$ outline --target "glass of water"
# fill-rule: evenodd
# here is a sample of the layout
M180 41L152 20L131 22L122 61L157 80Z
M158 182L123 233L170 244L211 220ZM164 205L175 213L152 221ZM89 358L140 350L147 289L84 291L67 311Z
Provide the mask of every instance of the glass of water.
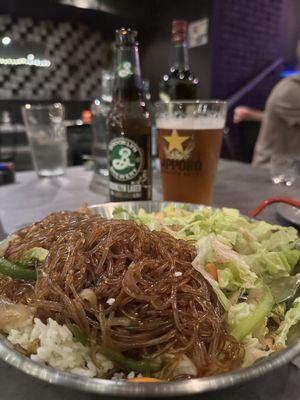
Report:
M92 122L91 126L93 135L93 141L92 152L95 164L95 173L101 175L108 176L107 157L107 134L106 121L107 117L111 110L112 102L112 96L114 77L113 73L109 71L102 71L101 91L101 95L93 101L91 108L92 118Z
M59 103L47 105L34 105L26 104L22 109L23 118L26 128L27 136L31 147L34 165L38 175L41 177L52 177L64 174L67 166L67 148L66 129L64 123L64 109L63 105Z
M299 173L300 165L300 156L292 154L276 154L271 157L270 170L271 179L274 184L282 184L288 186L292 186L296 179Z

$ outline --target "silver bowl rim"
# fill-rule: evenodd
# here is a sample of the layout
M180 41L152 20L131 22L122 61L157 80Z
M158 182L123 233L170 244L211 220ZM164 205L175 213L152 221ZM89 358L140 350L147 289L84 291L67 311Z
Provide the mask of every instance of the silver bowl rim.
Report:
M182 381L168 382L163 382L158 384L148 383L132 383L121 381L115 381L97 378L89 378L61 371L45 365L40 364L24 356L16 351L3 334L0 335L0 359L29 375L51 383L98 394L105 396L146 398L151 397L170 397L187 396L215 390L222 389L256 378L281 366L288 363L300 353L300 341L297 341L285 349L260 360L251 366L215 376ZM125 207L134 204L135 208L139 203L139 209L146 205L167 206L170 202L146 202L106 203L93 205L89 207L94 210L107 208L111 210L116 207L121 206ZM183 203L177 203L171 202L177 206L184 204L193 209L202 208L206 206Z

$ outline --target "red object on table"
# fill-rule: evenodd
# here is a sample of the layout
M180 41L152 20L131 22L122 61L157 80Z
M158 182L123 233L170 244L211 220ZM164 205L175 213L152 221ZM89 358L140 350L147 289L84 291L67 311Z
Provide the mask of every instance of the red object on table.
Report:
M261 202L255 209L249 212L249 216L254 218L255 217L267 206L270 204L275 203L285 203L295 207L300 208L300 201L294 200L290 198L284 197L273 197Z

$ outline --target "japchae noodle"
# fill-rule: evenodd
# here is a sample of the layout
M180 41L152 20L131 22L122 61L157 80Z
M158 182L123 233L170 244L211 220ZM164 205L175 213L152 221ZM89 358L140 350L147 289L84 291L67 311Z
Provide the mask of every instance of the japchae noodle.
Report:
M50 252L45 260L36 264L37 278L35 285L6 278L0 279L0 290L3 296L17 302L37 306L37 316L43 320L50 317L62 324L76 324L87 336L92 346L107 346L137 359L150 359L167 356L162 370L156 375L164 379L179 379L187 376L174 376L174 366L182 354L188 355L196 367L198 376L206 376L234 369L242 363L243 349L227 332L222 309L215 295L201 274L192 267L191 263L197 253L193 244L178 240L163 232L150 231L147 227L128 220L109 220L84 212L59 212L51 215L39 222L17 232L18 238L11 241L4 257L17 262L26 250L36 247L46 248Z

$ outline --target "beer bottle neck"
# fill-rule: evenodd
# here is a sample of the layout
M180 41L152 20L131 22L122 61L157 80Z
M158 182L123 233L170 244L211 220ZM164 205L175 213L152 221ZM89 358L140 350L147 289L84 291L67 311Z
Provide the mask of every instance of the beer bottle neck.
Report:
M142 99L142 83L139 59L138 48L137 46L118 46L116 50L115 63L115 73L114 86L113 97L115 102L122 101L131 101L138 100Z
M187 41L174 41L176 42L172 42L171 53L171 69L178 70L189 70L189 65L188 46Z

